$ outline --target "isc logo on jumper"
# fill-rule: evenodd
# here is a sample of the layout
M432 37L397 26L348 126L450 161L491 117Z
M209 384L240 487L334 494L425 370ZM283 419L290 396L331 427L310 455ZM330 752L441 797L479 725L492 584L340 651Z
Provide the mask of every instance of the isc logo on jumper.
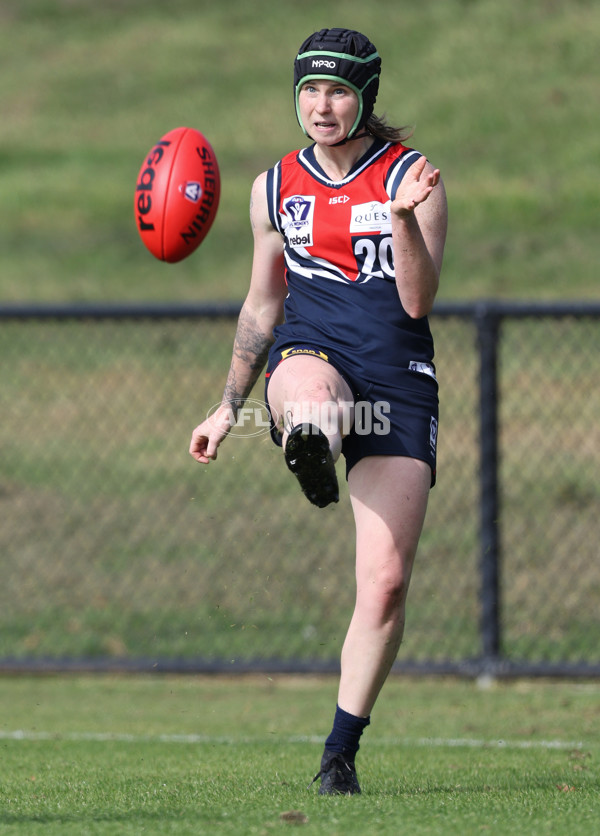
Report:
M202 188L199 182L190 181L180 186L178 190L183 191L185 198L191 202L197 203L200 199L202 195Z
M296 248L304 248L313 245L313 225L315 196L295 195L284 201L283 207L286 217L283 223L285 233L289 246Z

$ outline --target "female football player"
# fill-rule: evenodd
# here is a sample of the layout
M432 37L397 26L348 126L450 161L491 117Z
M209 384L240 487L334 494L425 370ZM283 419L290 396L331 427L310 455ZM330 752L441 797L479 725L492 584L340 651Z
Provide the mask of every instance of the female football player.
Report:
M447 224L447 204L439 171L421 154L403 144L410 134L373 115L382 62L373 44L361 33L337 28L317 31L302 44L294 64L295 113L311 145L289 154L253 182L250 211L254 242L251 284L240 315L221 408L194 430L189 452L201 464L217 457L217 450L266 363L266 397L274 420L272 434L308 500L320 507L339 501L335 462L343 453L356 530L356 605L341 653L341 675L332 731L327 738L319 772L321 794L351 794L361 792L354 767L359 740L399 650L404 628L406 596L431 486L435 483L438 404L433 341L427 321L438 289Z

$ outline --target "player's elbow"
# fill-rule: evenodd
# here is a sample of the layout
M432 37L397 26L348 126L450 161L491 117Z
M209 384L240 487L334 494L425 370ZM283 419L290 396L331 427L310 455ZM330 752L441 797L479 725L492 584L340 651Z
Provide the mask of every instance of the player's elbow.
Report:
M431 311L432 305L420 303L414 304L404 305L405 311L410 318L417 320L422 318L428 315Z
M435 292L425 294L421 294L402 300L403 307L407 315L412 319L420 319L430 314L432 310L435 299Z

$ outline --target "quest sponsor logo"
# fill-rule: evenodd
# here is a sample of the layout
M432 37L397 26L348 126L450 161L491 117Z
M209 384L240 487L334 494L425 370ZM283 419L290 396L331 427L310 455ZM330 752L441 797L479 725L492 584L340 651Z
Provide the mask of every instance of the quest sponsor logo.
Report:
M351 211L350 232L364 234L376 232L385 233L391 233L391 212L390 207L391 201L387 201L385 204L378 202L371 202L352 206Z

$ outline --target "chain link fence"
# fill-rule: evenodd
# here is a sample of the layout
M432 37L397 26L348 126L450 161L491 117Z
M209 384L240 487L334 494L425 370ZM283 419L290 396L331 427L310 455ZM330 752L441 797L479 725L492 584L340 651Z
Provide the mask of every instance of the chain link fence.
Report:
M220 398L229 363L238 306L180 307L0 308L1 467L0 472L0 669L107 668L174 670L335 670L354 598L354 530L341 462L341 503L321 510L306 502L264 427L261 415L262 385L253 393L254 405L208 467L197 466L187 453L191 431ZM599 675L600 671L600 580L598 506L600 495L599 306L521 306L483 304L438 306L432 317L441 397L438 473L409 594L406 635L397 670L477 673L481 671Z

